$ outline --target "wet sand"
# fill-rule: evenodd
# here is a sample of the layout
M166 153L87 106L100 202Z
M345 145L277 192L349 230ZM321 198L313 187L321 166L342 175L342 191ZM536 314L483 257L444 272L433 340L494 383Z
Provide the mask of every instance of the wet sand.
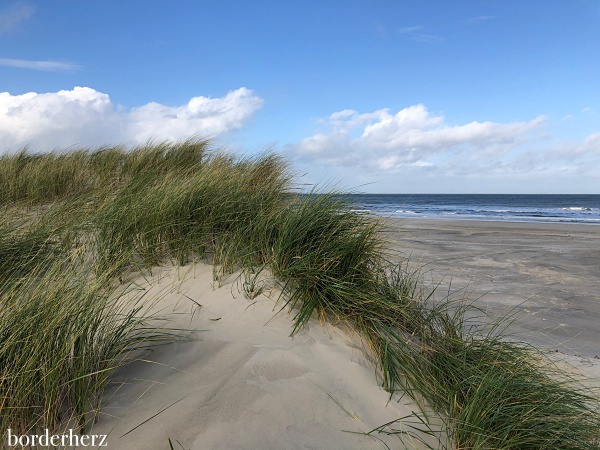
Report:
M600 264L600 226L565 224L465 221L438 219L388 219L388 237L395 249L399 250L415 265L421 265L426 281L440 282L439 293L467 288L468 296L494 316L498 316L516 308L518 315L512 330L516 331L519 339L573 356L588 359L594 365L600 363Z

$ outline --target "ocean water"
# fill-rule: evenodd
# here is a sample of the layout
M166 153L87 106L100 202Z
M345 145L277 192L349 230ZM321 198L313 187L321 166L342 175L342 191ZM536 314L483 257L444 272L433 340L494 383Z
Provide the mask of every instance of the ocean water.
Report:
M517 195L505 194L501 195L481 194L353 194L344 196L351 201L353 211L387 217L410 218L444 218L474 220L529 222L575 223L600 225L600 195Z

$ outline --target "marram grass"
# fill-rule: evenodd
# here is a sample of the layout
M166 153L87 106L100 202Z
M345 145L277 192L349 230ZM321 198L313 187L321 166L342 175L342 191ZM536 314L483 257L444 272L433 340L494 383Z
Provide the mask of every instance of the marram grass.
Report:
M100 409L101 395L111 371L125 363L127 354L173 338L174 332L159 326L158 318L147 312L150 300L140 295L131 298L113 295L114 283L106 277L98 277L85 267L69 258L58 257L50 264L45 264L32 268L27 275L13 274L0 284L0 428L12 430L24 434L47 428L56 430L67 422L76 424L82 432Z
M293 312L295 334L313 317L347 323L361 334L370 347L381 382L388 392L404 391L422 407L417 430L439 437L439 449L586 449L600 446L600 416L597 391L561 373L539 350L506 339L502 320L473 322L474 308L464 301L436 297L406 265L398 265L386 247L384 225L368 217L352 213L343 196L332 193L294 194L293 179L284 160L272 153L243 159L213 149L207 140L190 140L179 143L155 143L129 150L118 147L35 154L26 151L0 157L0 336L0 420L4 429L29 431L38 428L57 428L73 420L83 430L101 408L101 395L113 369L126 362L133 349L148 348L174 338L174 331L162 328L163 324L148 312L150 299L140 298L131 303L116 292L125 271L143 271L168 260L183 264L191 257L211 257L217 278L239 269L249 274L268 266L284 288L280 301ZM371 431L397 435L400 449L407 434L391 422Z

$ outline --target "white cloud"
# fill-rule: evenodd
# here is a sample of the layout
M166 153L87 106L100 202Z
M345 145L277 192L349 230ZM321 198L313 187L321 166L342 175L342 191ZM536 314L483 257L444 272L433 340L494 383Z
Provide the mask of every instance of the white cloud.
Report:
M322 183L331 180L341 180L349 190L359 187L374 192L497 192L597 192L597 181L600 177L600 132L589 133L581 138L568 141L553 137L546 116L539 116L528 121L504 123L478 121L462 124L450 124L442 115L430 113L424 105L412 105L393 114L388 108L362 114L353 110L344 110L332 114L321 122L321 132L284 148L290 157L294 158L301 171L308 173L307 183Z
M250 90L242 87L219 98L194 97L185 105L173 106L151 103L129 110L114 104L108 95L88 87L75 87L74 89L42 94L32 92L21 95L12 95L7 92L0 93L0 151L15 151L27 146L37 151L74 146L97 146L109 144L140 144L152 139L186 139L193 135L215 137L242 128L262 105L263 101Z
M538 145L515 156L511 159L507 159L504 165L503 173L531 178L540 177L554 177L555 182L561 176L589 177L599 179L600 175L600 132L589 135L580 141L554 141L544 145ZM597 191L597 182L594 191Z
M600 174L600 132L596 131L578 139L566 140L552 136L552 124L543 115L527 121L503 123L474 121L469 123L453 124L442 115L429 112L425 106L418 104L395 112L385 109L365 113L349 110L336 112L321 122L319 133L284 147L286 153L296 161L298 171L308 173L303 182L321 184L333 180L340 181L343 188L374 192L583 192L596 193Z
M387 108L363 115L350 109L334 113L325 121L328 131L306 138L297 144L289 146L285 149L307 164L319 164L333 166L351 166L376 172L393 173L409 167L432 168L445 166L454 158L472 165L482 161L497 160L531 140L535 132L541 129L546 120L543 115L528 122L500 123L475 121L464 125L448 125L443 115L431 115L423 104L406 107L393 115Z
M34 14L34 8L26 4L15 4L10 7L0 12L0 34L5 34L14 31L23 22L29 19Z
M0 58L0 66L29 69L43 71L64 72L76 70L80 67L75 64L48 60L42 61L17 59Z

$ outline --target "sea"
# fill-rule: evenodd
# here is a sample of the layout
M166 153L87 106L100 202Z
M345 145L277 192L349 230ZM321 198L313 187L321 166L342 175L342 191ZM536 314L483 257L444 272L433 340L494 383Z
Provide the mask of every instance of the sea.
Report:
M360 213L387 217L404 218L437 218L491 221L561 223L573 223L595 225L600 225L600 195L582 195L476 194L350 194L343 197L351 201L353 211Z

